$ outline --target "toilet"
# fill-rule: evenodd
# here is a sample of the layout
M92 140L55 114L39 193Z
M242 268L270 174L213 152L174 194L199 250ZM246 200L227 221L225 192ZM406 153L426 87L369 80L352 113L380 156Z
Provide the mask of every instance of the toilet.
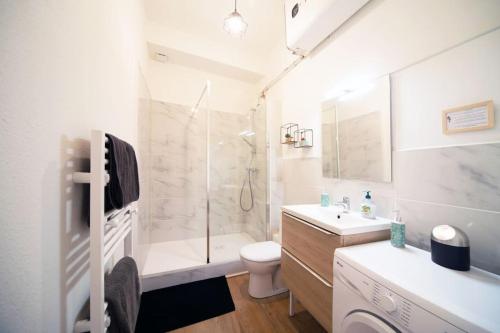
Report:
M250 274L248 291L251 296L255 298L263 298L268 297L282 293L288 290L282 281L280 264L281 260L281 247L278 243L271 241L259 242L247 245L241 248L240 253L240 257L245 266Z

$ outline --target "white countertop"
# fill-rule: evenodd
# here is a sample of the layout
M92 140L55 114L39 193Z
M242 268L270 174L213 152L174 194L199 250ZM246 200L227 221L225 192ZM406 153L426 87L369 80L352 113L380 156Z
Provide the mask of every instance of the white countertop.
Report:
M384 241L336 249L335 256L345 261L359 271L430 312L457 326L470 332L500 332L500 276L475 268L465 272L457 271L445 268L432 262L430 252L424 251L408 245L403 249L393 248L389 241Z
M281 207L282 211L288 214L299 218L319 227L339 235L348 235L389 229L391 221L383 218L369 219L362 217L360 213L356 212L342 213L342 208L334 206L326 207L322 207L317 204L313 204L309 205L289 205Z

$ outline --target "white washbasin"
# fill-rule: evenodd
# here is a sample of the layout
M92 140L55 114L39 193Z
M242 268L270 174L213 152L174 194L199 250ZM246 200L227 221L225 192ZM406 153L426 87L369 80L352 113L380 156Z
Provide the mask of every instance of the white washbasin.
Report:
M360 213L351 211L347 213L343 213L343 209L337 206L323 207L317 204L312 205L289 205L281 207L282 211L288 214L299 218L319 227L339 235L347 235L368 232L383 230L389 229L391 221L387 219L378 217L375 219L369 219L362 217Z

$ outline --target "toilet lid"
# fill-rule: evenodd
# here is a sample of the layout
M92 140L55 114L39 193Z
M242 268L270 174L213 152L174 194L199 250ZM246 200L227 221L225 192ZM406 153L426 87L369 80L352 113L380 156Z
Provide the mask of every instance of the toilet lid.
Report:
M280 260L281 256L281 247L279 244L272 241L268 241L264 242L259 242L247 245L241 248L240 253L241 257L248 260L258 262L266 262Z

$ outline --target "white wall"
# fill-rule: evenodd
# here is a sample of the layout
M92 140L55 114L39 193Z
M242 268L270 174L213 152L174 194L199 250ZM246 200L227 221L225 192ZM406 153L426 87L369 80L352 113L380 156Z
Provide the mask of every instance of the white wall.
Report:
M0 214L0 332L70 332L76 319L88 300L89 290L88 261L88 228L81 212L88 209L81 185L73 185L69 177L72 171L88 167L89 148L88 141L91 129L100 129L111 132L135 145L137 141L138 71L140 63L145 63L146 51L142 30L143 24L143 7L139 0L75 1L34 1L2 1L0 5L0 140L1 207Z
M394 139L394 149L401 150L494 142L500 140L500 125L488 131L478 131L455 135L446 135L442 134L441 111L450 108L487 100L493 100L495 109L500 111L500 60L500 29L433 58L391 75L393 96L392 106L394 110L404 110L404 112L394 112L394 123L396 135Z
M274 188L271 211L276 212L276 205L298 203L318 203L321 191L326 189L335 201L346 195L351 197L352 208L358 210L363 190L371 189L380 216L390 217L394 208L400 209L407 226L408 242L429 250L429 235L434 225L446 223L456 225L468 234L472 243L471 258L473 264L499 274L500 247L496 241L500 235L498 224L500 195L498 173L500 137L500 125L490 130L445 136L441 131L441 111L447 108L492 99L495 104L497 120L499 116L500 38L500 2L489 0L462 0L424 1L374 0L365 7L329 41L302 63L268 92L268 103L281 104L281 123L298 122L302 127L315 129L315 147L309 150L295 149L272 142L272 150L282 150L282 160L276 153L275 174L271 174ZM321 102L343 90L358 86L391 72L393 164L393 183L385 183L327 179L321 177ZM289 59L282 47L270 59ZM279 123L270 124L271 131L278 131Z
M340 91L358 86L382 75L396 71L425 58L433 55L494 28L500 25L500 2L492 0L447 0L439 1L425 0L419 1L373 0L335 34L333 38L300 64L267 93L269 103L281 103L281 123L296 122L302 127L315 129L315 147L308 150L291 148L287 146L273 148L282 149L283 159L321 158L320 113L322 101L331 97ZM282 175L294 174L292 181L298 186L302 186L302 190L298 193L295 186L287 186L287 180L283 179L285 188L284 201L318 202L318 195L326 180L316 177L300 177L295 173L288 173L283 169L277 169ZM293 58L287 52L282 45L278 45L269 59L274 60L274 64L269 66L268 73L276 73L279 68L284 68ZM384 195L392 198L392 186L383 184L360 184L356 182L347 182L346 186L360 197L364 186L376 187ZM293 168L293 162L283 162L283 168ZM407 122L409 127L414 118L405 115ZM271 130L277 130L280 124L270 124ZM262 86L270 80L269 77L262 81ZM406 126L406 135L412 135ZM485 64L481 73L488 68ZM463 101L457 100L458 106ZM310 165L305 170L312 170Z
M269 99L283 100L283 121L297 121L306 126L319 126L319 111L321 102L340 90L349 89L383 75L397 70L495 27L500 24L500 2L492 0L450 0L436 1L428 0L407 2L395 0L373 0L365 7L328 42L310 57L305 60L268 93ZM290 59L281 53L287 52L280 44L269 59ZM317 145L307 156L320 156L321 150ZM293 150L287 157L300 157L299 150ZM284 68L286 64L277 62L274 67Z
M257 85L192 68L169 63L162 63L155 61L150 61L149 68L146 74L146 78L150 89L153 100L161 101L189 106L194 106L199 98L206 81L211 80L211 92L208 101L210 109L226 112L241 113L247 114L250 108L255 107L257 100Z

